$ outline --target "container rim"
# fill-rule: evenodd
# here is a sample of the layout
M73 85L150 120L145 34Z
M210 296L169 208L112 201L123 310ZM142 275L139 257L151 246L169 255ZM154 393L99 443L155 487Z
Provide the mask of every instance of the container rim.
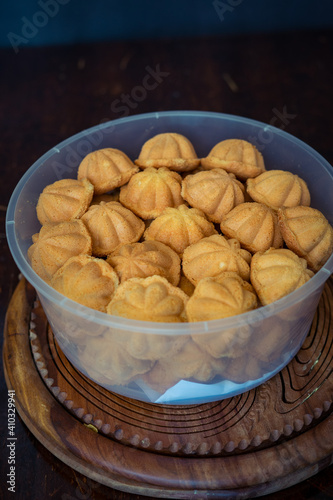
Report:
M210 111L199 111L182 110L178 111L165 111L139 114L105 122L86 129L70 137L59 143L35 161L22 177L14 189L9 202L6 215L6 232L8 244L13 258L21 272L40 295L70 313L103 326L135 332L142 332L161 335L183 335L218 332L222 329L237 328L250 324L277 314L287 306L295 305L322 286L333 272L333 253L323 267L304 285L290 294L268 305L240 315L216 320L188 323L159 323L112 316L106 313L100 312L77 303L59 293L39 277L27 263L27 261L17 243L15 235L15 209L18 198L26 182L34 172L49 158L74 141L94 132L103 130L111 127L110 133L117 124L121 124L155 118L157 120L162 117L180 117L219 118L225 121L237 122L261 128L268 129L304 150L322 164L323 167L331 177L333 183L333 168L318 152L301 140L283 130L260 121L240 116Z

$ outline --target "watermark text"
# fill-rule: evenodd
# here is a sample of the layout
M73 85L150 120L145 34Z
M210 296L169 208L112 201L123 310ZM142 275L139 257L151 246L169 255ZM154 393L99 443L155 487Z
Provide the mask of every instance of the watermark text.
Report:
M6 446L8 453L8 460L7 458L8 468L7 479L6 483L9 491L15 494L16 480L16 441L17 439L15 429L16 418L15 397L15 390L8 390L8 398L7 402L8 414L7 442Z

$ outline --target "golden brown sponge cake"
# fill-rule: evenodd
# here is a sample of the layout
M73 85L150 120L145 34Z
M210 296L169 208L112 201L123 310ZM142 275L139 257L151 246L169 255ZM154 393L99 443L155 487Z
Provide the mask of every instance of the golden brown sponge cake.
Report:
M166 278L159 276L153 276L145 278L132 278L120 284L115 293L107 308L107 312L112 315L141 320L145 321L164 322L182 322L186 321L185 307L188 297L184 292L177 287L173 286Z
M70 258L82 254L86 254L90 255L92 251L92 242L91 237L83 222L79 219L72 219L74 220L61 222L57 224L47 224L42 227L38 235L33 238L34 242L28 249L28 257L34 271L43 279L48 283L57 270Z
M153 361L134 358L125 350L122 342L118 342L115 336L111 334L107 334L94 337L87 337L85 347L79 350L79 356L82 367L90 377L98 383L104 385L125 385L139 377L151 369L153 365Z
M221 272L230 271L236 272L244 279L249 281L250 277L250 268L251 254L246 250L242 249L238 241L234 239L229 239L217 234L202 239L186 248L183 255L182 266L183 271L186 277L195 285L203 278L218 276Z
M192 170L200 165L200 161L191 142L183 134L168 132L155 135L144 143L138 158L135 162L140 168L155 167L155 168L164 167L181 172Z
M164 210L161 215L154 219L144 233L144 239L159 241L168 245L181 256L186 247L204 237L217 233L217 232L212 222L208 221L206 217L202 211L194 208L189 208L184 204L176 208L169 207Z
M247 202L238 205L225 216L224 216L220 225L222 233L229 238L234 238L238 240L242 247L253 253L260 251L265 251L271 247L278 248L283 245L283 241L279 225L277 216L275 211L263 204L255 202Z
M222 141L215 145L206 157L201 159L201 163L205 169L221 168L228 172L235 174L236 177L241 180L245 180L251 177L255 177L265 171L265 166L263 156L254 145L247 141L239 139L228 139Z
M102 202L97 205L91 205L87 212L83 215L81 219L87 227L92 239L92 255L99 257L104 257L124 244L132 243L138 241L141 237L145 228L144 222L120 203L115 202Z
M323 214L318 210L311 207L300 206L291 208L282 208L278 210L278 216L279 224L283 238L288 248L307 261L309 267L316 272L326 263L333 251L333 228Z
M109 148L104 148L92 152L85 156L81 162L78 169L78 180L86 178L94 185L94 191L96 195L106 193L116 188L125 184L138 169L126 154L119 149Z
M102 259L96 258L82 254L71 258L54 274L51 280L51 286L60 293L73 300L83 305L102 312L106 312L106 308L112 297L119 283L118 276L111 266Z
M161 214L166 207L177 207L184 203L181 193L181 185L182 179L179 174L164 167L158 168L148 167L148 168L135 174L126 185L121 188L120 193L120 201L123 205L132 210L135 214L144 219L151 219L155 218Z
M228 317L244 313L257 308L257 296L252 286L235 272L225 272L214 278L202 278L197 285L193 294L189 299L186 305L186 314L190 322L214 320Z
M46 186L43 190L39 197L36 209L38 219L42 225L50 223L56 223L73 219L80 218L87 210L92 200L94 192L94 186L86 179L79 180L75 179L62 179Z
M180 258L177 253L168 246L158 241L145 241L131 244L123 245L113 252L107 257L107 261L115 270L121 282L131 278L144 278L150 276L157 275L165 277L174 286L178 285L180 278L180 271L181 263Z
M291 207L301 205L306 206L310 206L310 193L306 182L297 175L287 171L279 170L269 170L261 174L253 179L249 178L246 182L246 190L253 200L264 204L275 210L282 207Z
M151 370L144 374L142 378L151 387L159 391L164 391L181 380L193 380L199 382L207 382L212 379L224 369L226 362L223 358L217 359L201 349L192 339L189 339L179 351L173 355L159 360L155 363Z
M251 266L251 282L259 298L262 305L267 305L283 297L292 292L304 284L313 276L313 272L307 268L307 264L306 260L297 256L293 251L284 248L276 249L272 248L264 252L258 252L252 257Z
M233 174L229 174L225 171L221 169L214 169L199 172L195 174L186 176L182 183L182 189L181 193L183 198L193 207L202 210L210 221L220 223L224 215L237 205L244 202L244 187L241 182L237 180Z

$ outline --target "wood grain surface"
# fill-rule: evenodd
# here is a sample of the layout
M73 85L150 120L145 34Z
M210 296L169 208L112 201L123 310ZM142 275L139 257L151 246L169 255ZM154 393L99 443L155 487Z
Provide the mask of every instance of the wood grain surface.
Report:
M0 80L1 99L0 104L1 115L0 252L0 305L2 330L9 302L17 285L19 274L7 245L4 226L6 207L14 187L28 168L45 152L69 136L93 125L129 114L178 109L205 110L236 114L274 124L306 142L333 164L333 145L331 138L333 128L332 71L333 32L329 31L232 36L224 36L221 28L221 37L184 39L170 40L155 40L86 44L74 46L34 48L27 44L17 55L10 49L0 49L2 76ZM29 431L22 418L16 415L15 430L18 444L16 450L16 489L15 498L41 500L46 498L61 499L145 499L145 493L126 492L104 485L72 468L54 455ZM320 500L333 497L333 471L332 466L302 481L302 467L298 484L285 490L267 495L270 499L313 499ZM153 70L163 72L156 88L147 91L143 100L137 100L136 87L142 87L146 74ZM2 449L5 449L7 426L7 387L3 376L1 380L2 401L0 419ZM8 472L7 454L0 458L0 490L3 498L13 498L6 488L3 480Z

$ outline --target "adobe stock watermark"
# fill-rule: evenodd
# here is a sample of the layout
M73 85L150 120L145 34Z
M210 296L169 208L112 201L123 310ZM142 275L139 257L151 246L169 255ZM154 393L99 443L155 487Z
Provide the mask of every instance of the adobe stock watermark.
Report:
M267 145L273 141L274 137L274 132L272 131L270 125L284 130L290 123L293 120L297 117L297 114L292 114L287 111L287 107L284 105L281 111L276 108L272 108L273 115L268 125L260 130L256 136L249 136L248 141L255 145L258 150L263 151Z
M243 0L228 0L224 1L220 0L213 0L212 4L221 22L225 21L225 15L229 13L232 13L235 9L237 7L245 1Z
M112 125L109 129L97 130L94 133L84 134L82 138L73 146L66 146L62 152L61 161L55 160L52 163L52 167L58 180L68 177L75 171L75 173L80 163L85 156L94 150L98 149L103 141L105 134L111 133L113 129ZM53 148L56 152L60 152L57 148Z
M50 19L55 17L59 13L60 7L68 4L71 0L38 0L37 4L42 10L36 10L30 19L24 15L21 19L22 24L20 33L8 32L7 37L15 53L18 54L20 45L25 45L34 38L35 38L41 29L46 27Z
M8 491L15 493L16 483L16 448L17 440L15 428L16 418L15 395L15 390L8 390L8 397L7 404L8 418L7 443L6 447L7 447L8 456L7 461L8 467L7 480L6 482Z
M169 72L161 71L160 64L157 64L155 68L148 66L145 67L146 73L142 81L141 85L138 85L132 88L131 92L126 94L122 93L120 97L111 102L111 111L114 113L121 113L120 117L124 117L129 115L131 110L137 108L140 102L145 100L149 92L156 89L170 74Z
M77 143L72 146L67 146L62 152L61 159L52 161L52 167L58 180L65 178L73 174L77 170L78 166L84 157L91 152L99 148L104 140L105 136L111 134L115 127L111 125L110 126L95 130L93 133L85 134ZM147 98L148 93L156 89L171 73L162 70L159 63L155 67L147 66L145 68L146 73L143 78L141 84L134 86L129 93L122 93L119 98L112 101L110 108L113 113L119 114L119 119L128 116L132 110L137 108L141 102ZM110 120L106 118L100 121L100 125Z

